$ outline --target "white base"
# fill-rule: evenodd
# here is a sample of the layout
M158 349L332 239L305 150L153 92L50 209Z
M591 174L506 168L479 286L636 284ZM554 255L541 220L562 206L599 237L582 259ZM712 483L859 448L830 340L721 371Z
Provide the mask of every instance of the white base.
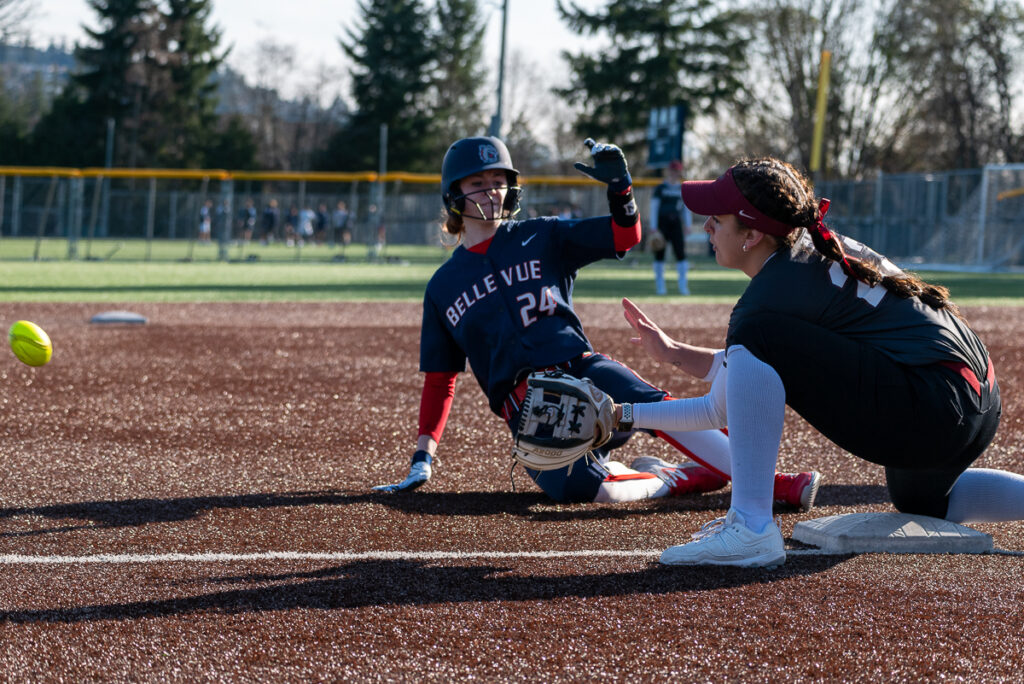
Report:
M119 310L117 311L109 311L97 314L92 317L90 322L98 324L144 324L148 322L147 318L140 314L128 311Z
M937 518L899 513L861 513L830 516L797 523L792 534L794 540L819 547L825 551L835 553L857 553L872 552L895 553L984 553L993 551L993 542L991 536L964 526Z

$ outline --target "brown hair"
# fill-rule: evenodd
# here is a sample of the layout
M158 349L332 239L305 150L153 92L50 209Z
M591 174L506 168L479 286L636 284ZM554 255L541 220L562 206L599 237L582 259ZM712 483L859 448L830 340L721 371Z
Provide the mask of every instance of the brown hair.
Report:
M465 225L461 214L456 214L450 211L444 210L444 220L442 224L442 242L445 235L449 235L460 240L465 229Z
M743 160L733 167L732 175L737 187L746 199L767 216L797 228L812 228L820 222L822 215L810 181L792 165L771 157ZM830 231L807 230L816 250L825 257L841 264L847 274L870 286L880 284L895 295L902 298L918 297L924 303L936 310L944 309L958 317L962 317L957 306L950 300L948 288L927 283L914 273L904 272L900 275L883 275L872 263L845 255L838 237ZM797 229L782 237L776 237L780 249L792 247L800 234Z

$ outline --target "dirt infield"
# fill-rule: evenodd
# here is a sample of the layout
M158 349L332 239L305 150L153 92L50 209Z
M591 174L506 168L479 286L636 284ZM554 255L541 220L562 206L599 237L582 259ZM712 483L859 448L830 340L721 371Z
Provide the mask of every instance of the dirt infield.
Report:
M805 681L1017 680L1024 657L1024 523L980 526L1006 554L975 556L822 556L790 541L794 553L778 571L659 567L656 554L727 509L728 492L619 505L559 505L549 502L520 470L510 475L507 433L469 374L461 376L433 480L419 492L389 496L370 493L370 486L400 480L415 439L421 377L418 371L418 304L0 304L6 326L20 317L38 322L54 339L54 361L42 369L27 368L6 351L0 364L0 468L0 671L5 681L137 680L580 681L598 680ZM781 470L817 468L826 480L811 513L779 512L786 537L798 521L837 513L890 510L880 468L843 454L791 413L780 457ZM1002 429L979 465L1023 471L1024 309L976 308L965 312L992 352L1005 403ZM704 390L697 384L652 363L628 343L628 329L615 304L578 306L593 342L679 396ZM668 329L695 343L720 346L729 306L660 304L646 307ZM149 316L146 326L89 325L92 314L120 307ZM625 462L642 453L673 454L668 445L641 435L623 449Z

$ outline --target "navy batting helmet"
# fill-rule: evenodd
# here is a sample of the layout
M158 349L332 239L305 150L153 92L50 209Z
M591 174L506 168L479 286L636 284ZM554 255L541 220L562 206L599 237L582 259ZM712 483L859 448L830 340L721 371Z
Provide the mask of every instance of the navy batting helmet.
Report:
M521 190L518 184L519 172L513 167L510 153L504 143L496 137L472 137L459 140L450 146L443 160L441 188L444 206L450 213L461 214L465 203L465 198L457 186L458 182L471 175L490 169L502 169L506 171L509 187L503 204L504 218L518 213Z

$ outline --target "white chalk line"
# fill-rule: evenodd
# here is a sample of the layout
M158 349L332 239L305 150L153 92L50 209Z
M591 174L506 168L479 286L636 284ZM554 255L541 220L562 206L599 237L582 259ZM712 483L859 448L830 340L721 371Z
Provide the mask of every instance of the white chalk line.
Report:
M547 559L597 557L638 557L659 555L661 551L647 550L583 550L579 551L546 551L528 552L475 551L461 552L426 551L306 552L274 551L250 553L203 553L193 554L177 553L155 554L99 554L83 556L38 556L11 554L0 555L0 564L73 564L86 563L109 564L132 564L182 562L205 563L261 561L274 560L301 561L306 560L336 562L371 561L431 561L485 559Z
M204 563L270 561L274 560L343 562L366 561L401 561L488 560L602 558L659 557L662 550L578 550L574 551L472 551L463 552L423 551L310 552L276 551L248 553L203 553L125 554L98 554L77 556L61 555L41 555L0 554L0 565L144 564L150 563ZM786 556L810 556L855 555L850 552L834 552L817 549L789 549ZM986 555L1024 556L1024 551L994 549Z

